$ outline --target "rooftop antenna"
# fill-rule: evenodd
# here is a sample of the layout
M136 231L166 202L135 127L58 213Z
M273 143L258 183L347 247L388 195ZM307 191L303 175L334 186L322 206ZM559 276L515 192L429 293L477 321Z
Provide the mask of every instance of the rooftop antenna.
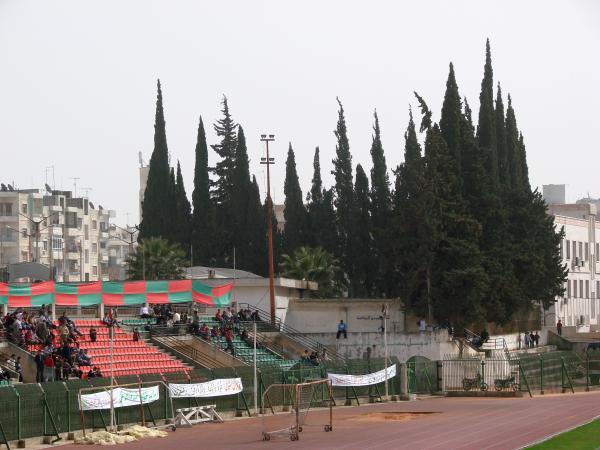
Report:
M79 178L81 177L71 177L69 178L73 180L74 189L74 193L73 198L77 198L77 180L81 179Z
M83 188L79 188L84 191L85 191L85 195L84 196L85 198L89 198L89 191L93 190L92 188L86 187L81 187Z

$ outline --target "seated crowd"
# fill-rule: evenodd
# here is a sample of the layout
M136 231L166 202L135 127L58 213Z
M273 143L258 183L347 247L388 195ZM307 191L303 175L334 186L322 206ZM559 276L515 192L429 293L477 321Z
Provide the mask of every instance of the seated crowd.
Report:
M156 325L163 326L169 326L187 323L188 319L187 314L181 314L173 309L171 304L157 304L152 307L144 305L140 307L139 314L140 318L147 319L153 318L156 319Z
M55 323L51 315L50 308L44 305L37 311L29 311L19 308L2 319L3 326L7 331L7 336L10 341L24 348L31 346L36 346L40 349L35 352L34 357L36 368L36 382L63 380L73 377L81 378L85 375L95 377L101 376L100 370L92 366L92 360L85 349L80 348L78 340L83 335L74 322L64 312ZM7 362L7 367L17 373L20 381L22 379L20 357L16 358L12 355ZM90 341L95 342L97 333L96 328L90 328Z
M189 331L207 341L210 341L218 337L224 337L226 344L225 350L230 352L233 356L235 352L233 342L235 333L247 344L253 346L253 341L249 336L248 332L241 325L241 323L251 321L261 321L257 311L252 312L248 309L244 309L238 312L229 307L221 312L221 309L217 309L214 318L218 323L211 328L205 323L200 324L200 318L197 311L193 312ZM258 347L261 344L257 343Z

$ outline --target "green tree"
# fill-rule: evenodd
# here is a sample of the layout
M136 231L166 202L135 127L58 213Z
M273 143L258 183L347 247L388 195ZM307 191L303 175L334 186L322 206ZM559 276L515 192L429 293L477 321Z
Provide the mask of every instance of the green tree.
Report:
M266 221L266 217L265 210L261 202L259 187L254 175L249 186L248 206L246 210L246 218L245 222L247 230L245 234L247 237L247 242L241 244L244 254L243 260L237 266L263 276L268 274L267 258ZM278 248L275 244L273 248ZM274 226L276 229L276 221Z
M157 96L154 132L154 149L150 160L148 177L142 205L142 217L139 236L140 240L150 237L159 237L170 238L173 232L171 216L174 211L174 199L173 184L170 176L169 155L166 137L162 92L159 79L157 85Z
M299 247L293 255L283 254L280 268L283 276L286 277L301 280L312 281L318 283L318 287L317 296L323 298L338 297L341 293L341 288L338 282L338 278L337 274L339 270L338 262L332 255L321 248Z
M485 163L485 167L489 181L491 190L495 191L499 188L498 162L495 117L493 91L493 72L491 60L491 55L489 39L486 39L486 58L484 68L484 75L481 86L480 99L479 119L477 131L478 144L484 155Z
M371 217L370 215L371 203L369 197L369 187L367 177L360 163L356 169L356 178L354 190L353 233L354 240L353 253L358 256L353 261L352 273L354 274L350 281L352 284L352 291L355 296L365 296L369 297L373 295L375 280L378 270L376 257L374 257L374 248Z
M215 237L216 228L215 219L215 209L210 197L210 182L208 168L208 150L205 131L201 116L199 122L195 152L194 190L192 196L193 209L192 226L192 234L193 256L194 262L202 265L209 266L214 265L215 260L213 240Z
M294 151L290 142L286 163L286 173L284 185L285 203L284 210L285 226L283 238L284 238L284 251L289 254L292 254L296 248L302 246L307 240L307 213L303 202L303 198L297 174Z
M213 238L215 261L216 265L231 265L232 245L234 238L232 224L234 220L232 204L232 194L235 188L234 181L234 174L236 165L237 131L238 126L232 119L228 105L227 98L223 95L222 110L223 117L214 125L214 130L220 139L219 143L211 146L220 159L211 170L215 174L215 179L211 193L215 211L215 220L216 226Z
M450 62L449 72L439 126L443 137L447 143L450 153L456 163L455 167L460 175L462 167L461 144L461 138L460 134L461 128L461 119L462 107L458 87L456 82L453 64Z
M502 93L500 83L498 83L497 90L495 113L496 139L497 147L498 169L500 186L504 189L508 188L510 185L510 180L508 172L507 147L507 134L506 129L504 105L502 97Z
M134 251L129 256L126 262L128 266L128 277L132 280L165 280L180 279L184 278L184 268L186 264L185 253L177 243L171 243L161 238L150 238L142 240Z
M352 250L353 241L352 230L353 192L353 184L352 161L349 144L343 106L339 99L337 99L339 107L337 127L334 133L337 139L336 152L336 158L332 161L335 169L331 172L335 177L335 201L337 220L337 228L339 240L338 250L336 254L340 260L344 272L350 280L354 274L351 273L354 256Z
M390 264L391 258L386 233L390 225L391 209L391 202L390 183L385 155L381 141L381 133L376 110L374 116L374 122L371 150L371 155L373 166L371 170L371 184L370 201L373 243L373 262L376 268L374 276L374 281L377 295L390 294Z
M314 154L313 167L314 169L311 188L307 196L308 208L308 231L309 238L306 240L314 247L323 247L327 252L334 253L337 249L337 241L338 243L336 228L331 224L335 224L336 219L333 201L334 194L332 190L327 190L323 188L320 166L319 151L319 147L317 147Z
M191 219L191 206L186 193L185 189L179 161L178 160L175 188L176 210L176 216L174 219L174 241L180 244L187 254L190 254Z

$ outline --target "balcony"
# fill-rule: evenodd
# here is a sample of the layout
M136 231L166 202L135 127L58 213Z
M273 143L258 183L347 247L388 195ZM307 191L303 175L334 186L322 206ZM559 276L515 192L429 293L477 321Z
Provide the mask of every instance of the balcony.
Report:
M18 220L18 216L15 214L11 215L0 215L0 222L14 222L14 221Z

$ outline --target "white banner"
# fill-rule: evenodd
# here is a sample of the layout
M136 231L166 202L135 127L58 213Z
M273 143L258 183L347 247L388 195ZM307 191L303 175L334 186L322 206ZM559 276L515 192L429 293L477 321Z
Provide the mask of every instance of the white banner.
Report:
M363 375L333 374L328 374L328 379L332 381L332 386L350 387L355 386L366 386L380 383L385 381L386 377L386 369L383 369L377 372ZM395 364L387 368L387 376L388 380L396 376L396 364Z
M241 392L243 388L241 378L231 378L229 379L218 379L203 383L191 384L169 384L170 393L172 398L195 397L213 397L231 395Z
M139 405L140 403L150 403L159 400L159 386L155 386L141 389L141 402L140 399L140 389L115 388L112 390L113 398L113 406L116 408ZM109 409L111 406L111 398L110 390L91 394L81 395L80 409L85 410Z

